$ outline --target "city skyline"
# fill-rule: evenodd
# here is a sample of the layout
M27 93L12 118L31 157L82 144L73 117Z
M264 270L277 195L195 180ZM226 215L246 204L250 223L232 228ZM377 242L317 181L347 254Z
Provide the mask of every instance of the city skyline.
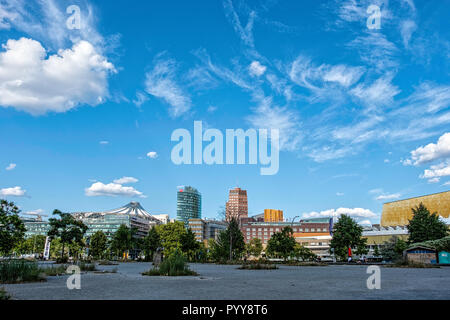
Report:
M0 5L0 146L0 197L16 203L23 211L50 215L55 208L68 212L115 209L131 201L139 201L151 213L168 213L175 219L177 206L173 188L180 185L191 185L202 193L202 218L216 218L227 200L227 192L236 185L248 191L248 215L258 215L268 208L281 209L287 219L300 215L305 218L348 213L362 222L380 223L382 203L450 190L450 136L449 29L445 28L449 3L405 0L394 2L385 0L302 2L260 1L218 1L142 3L138 9L111 1L16 1L4 0ZM279 129L279 169L275 175L261 176L260 166L245 162L239 165L175 165L171 158L173 132L180 128L194 133L194 121L202 121L203 127L224 133L228 129ZM370 4L381 8L380 28L369 27L367 10ZM80 7L80 25L74 15L65 10L72 5Z

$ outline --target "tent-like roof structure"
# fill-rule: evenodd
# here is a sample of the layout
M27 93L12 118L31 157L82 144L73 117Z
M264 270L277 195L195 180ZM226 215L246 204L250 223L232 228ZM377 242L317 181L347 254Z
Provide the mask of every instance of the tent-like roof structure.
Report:
M107 215L126 215L133 216L137 217L156 222L161 222L160 220L154 217L148 212L143 208L139 202L130 202L130 203L120 208L108 211L100 212L95 212L75 213L75 215L86 218L91 217Z
M105 214L130 215L144 218L151 218L156 219L149 213L143 208L139 202L130 202L130 203L120 208L109 211L106 211Z

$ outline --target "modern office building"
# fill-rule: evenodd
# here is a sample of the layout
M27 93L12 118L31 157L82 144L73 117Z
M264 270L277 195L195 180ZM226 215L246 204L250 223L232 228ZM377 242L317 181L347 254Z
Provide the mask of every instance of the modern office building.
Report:
M264 212L264 221L267 222L280 222L284 221L283 218L283 212L282 210L270 209L265 209Z
M195 188L188 186L179 186L177 192L177 220L183 222L187 227L190 219L201 219L201 195Z
M217 240L220 233L226 229L228 225L225 221L210 220L194 219L189 219L189 228L194 232L197 241L207 243L208 240L211 239Z
M229 191L229 198L226 204L226 221L230 221L233 217L239 220L239 219L243 218L248 217L248 206L247 191L239 188L236 188Z
M42 235L46 236L49 230L50 230L50 226L48 221L43 221L42 219L36 218L21 217L26 229L25 236L27 238L37 235Z
M423 203L431 213L437 212L442 218L450 218L450 190L445 192L442 192L428 195L401 200L385 203L383 206L381 222L381 227L387 227L406 226L413 215L412 208L419 205L421 203Z
M151 227L155 225L162 224L163 222L155 218L142 207L139 202L132 202L122 207L111 211L99 212L77 212L72 214L75 218L80 220L89 227L85 236L88 237L92 236L95 232L100 231L104 232L109 238L113 235L122 224L123 224L130 228L136 228L137 231L136 236L141 238L146 236Z

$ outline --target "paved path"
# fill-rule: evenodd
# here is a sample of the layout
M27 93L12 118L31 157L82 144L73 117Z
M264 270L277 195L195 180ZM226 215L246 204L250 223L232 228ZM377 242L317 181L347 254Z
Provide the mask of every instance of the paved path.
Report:
M367 266L339 266L309 267L282 266L277 270L237 270L238 266L205 264L192 264L191 268L199 273L199 277L157 277L141 276L140 272L150 269L150 263L124 263L117 266L98 266L99 270L110 270L117 267L118 273L102 274L87 273L81 275L81 290L68 290L66 286L67 276L48 277L48 282L10 285L2 285L15 299L87 299L91 300L106 299L211 299L215 300L228 299L347 299L450 299L450 267L442 267L438 269L429 269L381 268L381 290L367 290L366 281L369 276L366 272Z

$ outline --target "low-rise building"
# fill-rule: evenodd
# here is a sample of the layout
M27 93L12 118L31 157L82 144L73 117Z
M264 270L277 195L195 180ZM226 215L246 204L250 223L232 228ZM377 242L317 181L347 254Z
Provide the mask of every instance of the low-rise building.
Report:
M374 226L364 228L362 235L362 238L367 238L367 249L369 250L368 254L369 256L373 255L375 251L375 247L378 247L378 250L382 248L387 241L388 243L390 239L395 236L399 239L406 241L408 240L408 232L407 228L403 226L391 227L383 227L379 225L372 225Z
M329 233L329 219L317 219L303 220L295 223L282 221L276 222L269 222L261 221L261 218L256 219L253 217L241 219L241 230L243 234L245 243L249 243L252 239L256 238L260 239L264 247L265 247L273 234L277 232L281 232L284 227L291 227L294 234L304 234Z
M206 243L210 239L218 240L219 233L227 229L228 223L223 221L202 219L189 219L188 224L189 228L192 230L195 235L197 241Z

